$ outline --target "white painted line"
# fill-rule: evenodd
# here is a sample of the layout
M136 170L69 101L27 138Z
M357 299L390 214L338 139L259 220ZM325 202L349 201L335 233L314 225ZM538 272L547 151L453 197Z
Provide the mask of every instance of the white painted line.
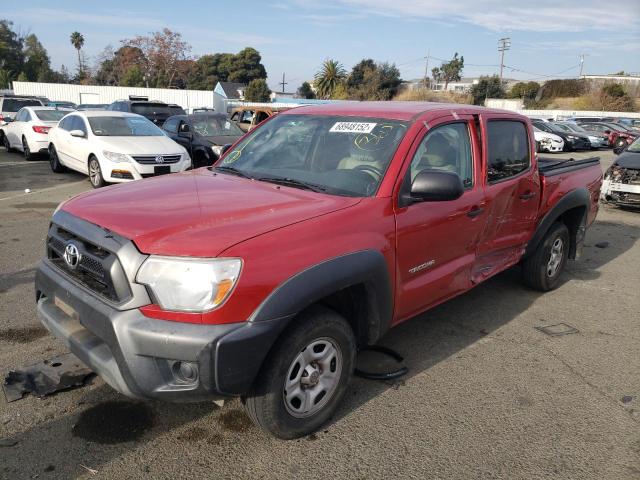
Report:
M45 165L49 165L47 164L41 163L43 164L35 163L16 162L12 163L0 163L0 167L6 166L4 167L13 166L30 166Z
M32 191L29 193L21 193L13 196L0 198L0 201L13 199L22 197L27 196L32 196L43 192L55 190L75 185L86 182L88 180L80 180L80 181L69 183L64 184L46 188L39 190Z

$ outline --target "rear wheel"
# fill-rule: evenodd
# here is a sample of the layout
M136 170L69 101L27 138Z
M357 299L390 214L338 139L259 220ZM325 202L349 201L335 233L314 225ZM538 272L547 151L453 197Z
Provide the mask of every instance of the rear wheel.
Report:
M353 331L345 319L333 311L323 307L313 307L299 318L293 326L280 340L265 362L251 391L243 400L247 413L255 424L277 437L284 439L291 439L312 433L329 420L343 396L351 378L355 363L356 347Z
M22 140L23 153L25 158L25 160L30 161L34 159L34 156L30 150L28 143L25 137L23 137Z
M2 143L5 148L7 152L12 152L13 150L11 147L7 136L3 134L2 137Z
M60 162L57 152L54 146L50 144L49 149L49 161L51 169L54 173L63 173L66 169Z
M526 258L523 262L523 279L525 284L534 289L541 291L547 291L552 290L558 287L561 274L568 258L570 237L568 228L562 223L557 223L553 224L532 255Z
M98 160L95 156L91 156L89 160L88 166L89 178L91 183L94 188L100 188L106 185L102 174L100 165Z

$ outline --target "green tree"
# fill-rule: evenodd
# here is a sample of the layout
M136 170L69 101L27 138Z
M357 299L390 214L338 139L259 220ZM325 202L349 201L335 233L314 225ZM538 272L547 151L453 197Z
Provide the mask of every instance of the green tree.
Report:
M12 86L10 84L13 78L12 73L7 70L3 69L0 69L0 89L8 89Z
M214 89L217 83L221 81L237 82L247 84L252 80L257 79L266 79L266 70L264 66L261 62L261 57L258 51L252 48L248 47L235 54L225 53L210 54L201 56L195 63L188 74L187 81L188 87L193 89L210 90Z
M13 23L7 20L0 20L0 67L11 74L15 74L23 70L24 58L22 50L23 44L23 39L17 33L12 30Z
M81 54L81 50L84 45L85 40L83 36L80 32L74 31L70 36L70 41L73 46L77 51L78 59L78 76L83 78L84 74L84 70L82 62Z
M314 83L318 93L321 98L330 98L337 87L345 81L346 77L346 72L342 64L336 60L330 59L326 59L323 63L320 69L316 74Z
M376 71L377 67L376 63L371 59L364 59L354 66L347 80L347 86L351 89L357 89L362 86L366 72Z
M473 97L474 104L478 105L482 105L487 98L505 98L505 91L500 79L496 74L492 76L481 76L477 84L472 85L470 93Z
M18 76L16 80L20 82L26 82L30 80L25 72L21 72Z
M439 68L439 72L442 79L445 83L444 89L446 90L450 82L457 81L461 79L462 72L464 65L464 57L462 56L458 57L457 51L449 62L442 63Z
M270 96L271 92L267 84L266 80L262 79L254 79L249 82L245 90L244 95L244 100L251 102L267 102L270 100Z
M527 100L531 100L535 98L537 94L540 89L540 84L534 81L530 81L528 82L519 82L513 85L508 95L509 98L521 98Z
M349 98L360 100L389 100L396 95L398 88L401 84L400 71L392 64L386 63L376 64L367 60L359 63L350 76L352 86L348 90Z
M259 79L266 79L266 70L261 61L261 56L258 51L251 47L247 47L231 58L231 68L228 77L228 81L249 84L252 80Z
M299 98L308 99L313 99L317 98L311 86L308 82L303 82L301 86L299 87L297 91L297 95Z
M136 65L129 68L125 73L121 79L119 83L120 86L139 87L144 87L145 85L144 75L140 67Z
M49 81L51 76L50 60L46 50L34 34L29 34L24 40L24 48L23 52L25 61L23 70L30 81L37 81L42 82Z

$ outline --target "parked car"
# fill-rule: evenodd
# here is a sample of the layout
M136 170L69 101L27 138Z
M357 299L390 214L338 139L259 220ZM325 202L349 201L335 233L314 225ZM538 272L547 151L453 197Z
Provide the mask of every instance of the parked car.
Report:
M107 110L109 104L81 104L77 106L77 110L79 111L94 110Z
M186 111L180 106L176 104L170 104L168 105L171 115L186 115Z
M556 125L555 122L544 122L537 120L532 120L533 126L548 133L552 133L562 138L564 143L564 151L570 151L591 149L591 143L587 135L575 132L567 132Z
M553 153L562 152L564 148L564 143L563 139L559 136L555 134L546 132L541 130L534 126L534 135L537 147L537 152L546 152Z
M600 132L608 136L609 140L609 145L615 148L618 147L623 147L631 143L637 137L634 133L627 130L620 125L602 122L590 122L588 123L580 123L581 126L591 132Z
M215 111L215 109L213 108L205 107L202 107L198 108L193 108L191 112L192 114L199 113L214 113Z
M603 119L604 122L620 124L628 128L632 129L635 133L640 133L640 118L622 117L608 117Z
M119 183L154 176L183 171L191 167L191 161L185 149L166 136L162 130L140 115L121 112L105 111L82 111L67 115L50 132L49 152L51 169L58 174L68 168L88 175L93 188L98 188L110 183Z
M22 97L11 95L0 95L0 126L6 123L6 119L13 119L15 115L21 108L31 106L44 106L42 100L32 97Z
M246 132L250 130L268 118L281 112L287 109L285 108L259 107L248 106L246 107L239 107L234 109L230 115L230 119L237 124L239 128Z
M162 127L169 137L186 148L192 160L194 168L212 165L221 155L225 145L234 144L244 133L237 125L222 114L206 113L197 113L199 114L173 116L168 119Z
M598 132L589 131L574 122L554 122L554 125L568 133L577 133L587 135L589 140L591 144L591 148L594 149L605 148L609 146L609 138L606 134Z
M570 117L566 118L566 121L569 121L579 123L601 122L603 119L603 117L585 116L572 116L574 117Z
M77 109L77 104L67 101L49 101L46 106L60 108L75 110Z
M631 144L625 147L619 147L613 150L619 155L612 165L605 173L601 193L602 200L620 206L627 206L640 207L640 137Z
M156 125L161 126L165 122L167 118L173 114L168 104L157 101L149 101L146 97L130 96L128 100L119 100L112 103L107 107L107 110L112 111L135 113L143 116L151 121Z
M27 161L33 160L36 154L47 154L49 141L48 136L49 131L53 127L66 115L73 110L67 109L61 109L50 107L24 107L18 111L13 120L7 119L7 122L0 129L0 134L4 147L9 151L16 149L22 151Z
M349 386L358 349L377 342L390 328L467 290L513 265L520 264L526 285L544 292L559 287L565 263L579 253L586 230L596 218L602 174L598 158L573 162L538 159L530 121L519 114L460 104L392 102L360 102L307 106L283 112L246 135L211 168L204 168L99 192L84 193L60 205L53 216L46 242L47 252L36 273L35 289L39 316L44 325L110 385L127 396L175 401L194 401L241 396L252 421L280 438L296 438L318 429L332 416Z

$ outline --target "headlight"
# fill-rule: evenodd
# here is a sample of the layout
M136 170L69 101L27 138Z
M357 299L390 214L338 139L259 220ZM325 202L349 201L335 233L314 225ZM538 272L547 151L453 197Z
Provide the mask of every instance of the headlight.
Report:
M136 281L149 287L159 305L166 310L171 310L197 312L204 312L220 306L227 298L238 280L242 265L242 261L237 258L227 258L209 259L178 257L150 256L139 269Z
M579 137L571 135L567 135L567 138L571 140L577 140Z
M211 149L215 156L218 158L221 156L223 148L223 146L212 146Z
M107 151L103 151L104 156L109 160L115 162L127 162L129 161L126 155L124 154L113 152Z

